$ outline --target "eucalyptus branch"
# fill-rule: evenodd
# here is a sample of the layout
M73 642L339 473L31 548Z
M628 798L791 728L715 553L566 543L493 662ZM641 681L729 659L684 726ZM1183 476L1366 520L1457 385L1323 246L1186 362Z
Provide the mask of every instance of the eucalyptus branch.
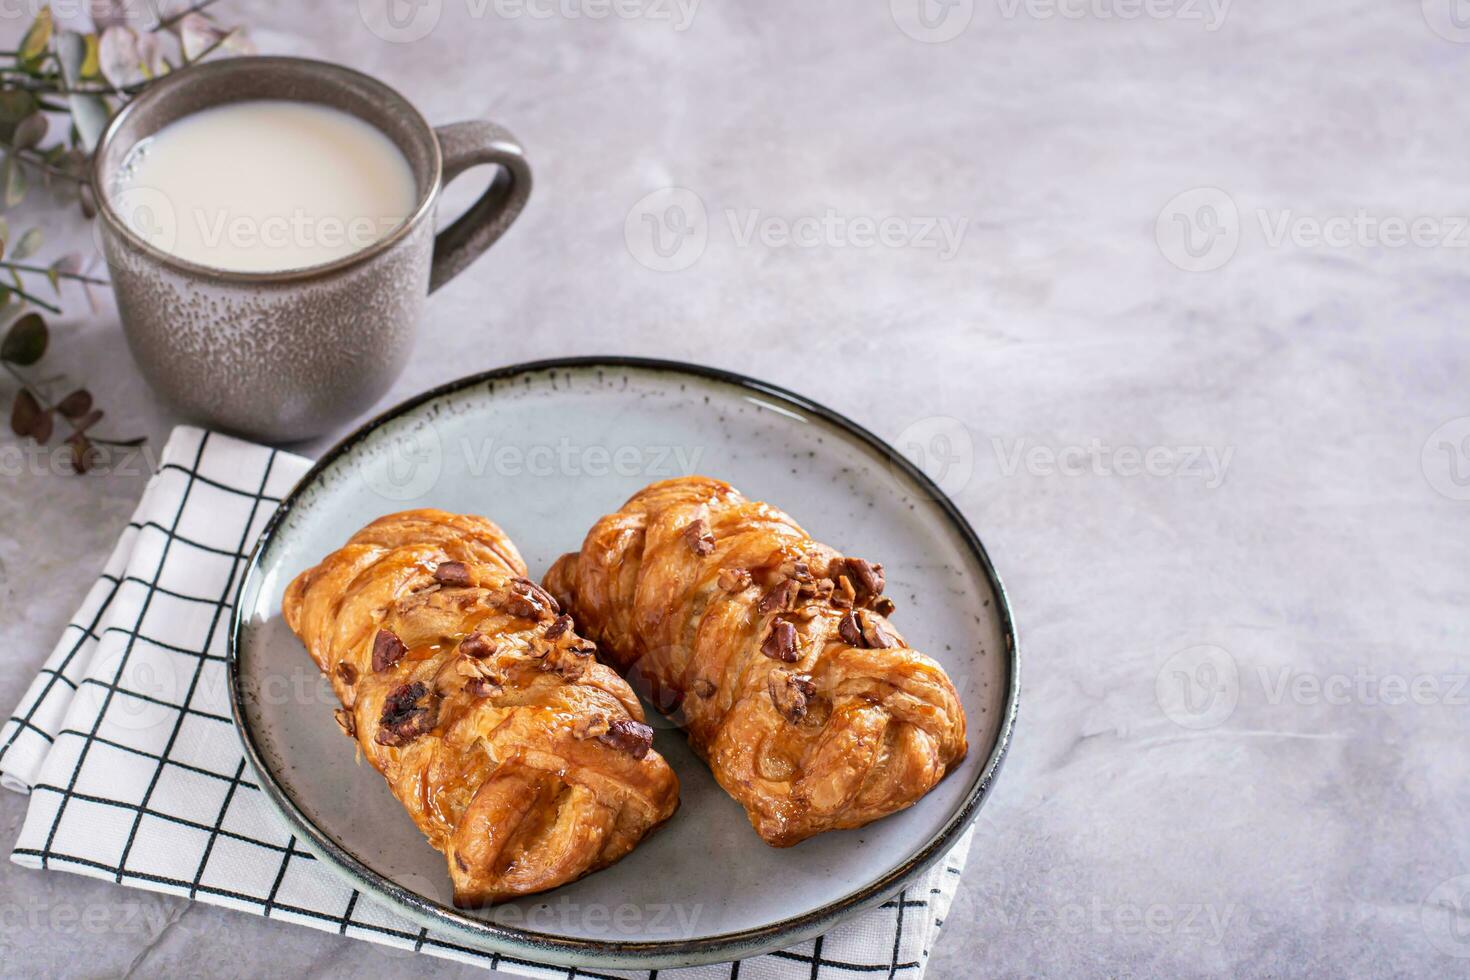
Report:
M61 79L59 75L51 74L41 75L0 67L0 76L15 73L16 77L3 79L3 87L17 89L33 93L50 94L63 96L78 95L89 95L102 96L123 94L130 95L139 93L157 79L145 79L120 87L109 84L84 85L79 87L67 87L63 80L52 82L47 79ZM68 111L59 107L56 111Z
M70 272L4 260L0 260L0 267L32 273L42 274L59 278L96 285L106 286L111 285L108 280Z
M51 403L37 386L33 385L30 381L8 362L0 360L0 364L11 377L41 406L44 411L51 412L56 411L57 406Z
M219 0L197 0L164 17L158 0L144 0L153 23L141 28L118 23L88 35L60 27L44 3L20 42L12 49L0 51L0 149L7 153L9 170L0 171L0 208L22 202L29 182L20 167L32 167L47 179L58 178L73 186L83 214L90 219L96 211L88 177L78 172L91 150L90 144L119 106L167 74L225 50L249 49L243 34L220 27L206 11ZM75 260L64 258L48 266L33 259L42 238L38 227L17 235L10 259L3 255L12 232L0 217L0 304L14 296L13 314L0 339L0 365L20 386L11 406L10 427L19 436L45 446L51 440L58 417L67 424L75 472L85 472L95 461L96 446L134 446L142 440L114 440L91 436L87 431L103 417L86 388L79 388L54 403L42 394L61 379L28 379L27 372L45 356L51 334L40 311L61 314L61 307L31 292L23 276L45 276L59 296L63 280L78 283L90 301L90 286L108 286L106 279L81 273ZM48 116L67 118L66 128L48 125ZM185 45L202 47L192 58Z
M0 67L0 78L5 88L27 92L58 95L89 94L93 93L68 88L59 80L60 76L50 75L42 75L15 69ZM53 77L59 81L50 81Z
M219 0L200 0L200 1L168 17L161 20L148 30L155 33L157 30L169 28L176 24L186 17L193 13L198 13L215 4Z
M7 151L17 156L23 163L35 167L52 176L71 181L79 185L83 185L89 183L87 179L57 167L46 160L36 151L30 148L16 149L12 147L6 147Z
M95 461L95 446L100 445L122 448L142 445L143 439L113 439L94 436L89 432L105 415L95 407L92 394L84 387L74 390L59 401L49 399L43 388L18 370L18 366L34 364L44 354L48 338L48 330L38 314L31 313L21 317L11 325L0 347L0 365L20 386L11 411L11 428L17 435L30 438L40 445L49 444L59 417L71 432L63 440L70 448L74 472L85 473Z
M230 34L222 34L202 51L191 59L185 53L183 56L186 64L193 64L202 61L215 51L222 47L230 39Z
M6 285L1 288L25 300L43 308L54 314L61 314L62 310L57 306L38 297L24 290L17 285Z
M0 360L0 366L8 373L25 389L31 392L32 396L37 398L38 402L48 409L54 407L47 404L43 396L31 386L30 382L6 361Z

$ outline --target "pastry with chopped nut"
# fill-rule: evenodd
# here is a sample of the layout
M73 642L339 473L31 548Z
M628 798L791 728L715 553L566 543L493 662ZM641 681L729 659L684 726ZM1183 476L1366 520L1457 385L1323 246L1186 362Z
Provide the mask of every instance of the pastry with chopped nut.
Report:
M941 665L909 646L887 618L894 605L886 596L882 565L843 555L813 540L787 514L768 504L748 500L724 482L697 476L655 483L597 522L578 552L561 557L544 579L544 587L564 604L604 656L658 707L675 717L725 790L744 806L757 833L773 846L788 846L827 830L857 827L916 803L966 754L966 721L959 697Z
M551 594L529 579L520 554L498 527L484 518L419 509L379 518L288 586L283 613L341 699L336 722L380 773L432 845L445 854L457 905L474 908L559 886L617 861L672 815L678 804L678 779L652 745L652 732L628 683L598 660Z

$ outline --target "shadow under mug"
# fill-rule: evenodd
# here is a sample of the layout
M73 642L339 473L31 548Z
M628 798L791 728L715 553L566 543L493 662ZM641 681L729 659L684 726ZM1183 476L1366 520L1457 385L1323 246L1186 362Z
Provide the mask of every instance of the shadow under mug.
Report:
M399 375L410 353L426 296L458 274L505 232L526 204L532 176L521 147L506 130L490 122L473 121L432 128L402 95L375 79L340 65L290 57L243 57L201 64L168 75L126 106L107 127L94 154L92 181L98 203L100 236L125 334L141 371L152 387L197 420L248 436L280 443L310 438L353 419L372 405ZM415 209L395 231L356 252L325 264L277 272L238 272L199 265L156 248L134 231L122 213L134 209L159 223L198 219L173 213L165 188L113 188L114 179L134 145L181 117L221 104L261 99L311 102L348 112L383 132L406 157L418 188ZM469 167L493 163L500 168L490 186L465 214L435 236L435 208L442 187Z

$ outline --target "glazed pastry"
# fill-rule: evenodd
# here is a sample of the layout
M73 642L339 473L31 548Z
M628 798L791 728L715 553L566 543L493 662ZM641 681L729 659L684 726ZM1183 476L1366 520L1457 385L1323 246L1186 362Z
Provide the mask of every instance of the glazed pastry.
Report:
M932 788L966 754L966 718L953 685L938 663L909 647L889 621L882 566L840 554L814 541L779 508L748 500L724 482L697 476L654 483L595 524L579 552L562 557L544 579L545 588L564 602L607 659L658 707L671 713L727 792L744 806L755 829L771 846L789 846L822 831L856 827L911 805Z
M513 543L488 519L419 509L379 518L289 585L283 603L285 619L330 681L343 706L335 712L339 726L378 771L432 845L445 854L457 906L476 907L555 887L615 862L676 810L679 784L663 758L651 748L652 733L628 684L593 656L593 645L579 637L554 599L532 581Z

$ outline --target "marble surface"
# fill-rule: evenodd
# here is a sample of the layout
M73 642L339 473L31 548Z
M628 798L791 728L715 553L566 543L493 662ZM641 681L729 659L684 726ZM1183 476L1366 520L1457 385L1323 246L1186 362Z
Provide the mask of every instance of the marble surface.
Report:
M853 2L712 1L618 6L640 16L592 18L596 3L424 0L437 23L418 41L384 40L367 26L382 3L227 3L252 26L261 49L336 58L399 85L435 123L485 115L523 138L538 178L530 209L489 256L432 299L415 359L383 405L475 369L566 353L614 352L690 359L745 371L820 399L924 456L984 537L1013 597L1025 658L1021 723L932 968L935 976L1465 975L1470 972L1470 783L1466 783L1470 655L1470 345L1460 304L1470 298L1464 169L1470 142L1452 101L1470 55L1452 0L1346 5L1318 0L985 0ZM360 975L410 967L401 955L260 918L0 863L0 973L36 975ZM1 702L9 710L100 566L145 480L138 468L72 480L18 453L8 432L0 443ZM73 297L47 368L90 381L115 433L161 439L177 418L139 383L110 307L92 314ZM14 839L26 800L0 794L0 839Z

